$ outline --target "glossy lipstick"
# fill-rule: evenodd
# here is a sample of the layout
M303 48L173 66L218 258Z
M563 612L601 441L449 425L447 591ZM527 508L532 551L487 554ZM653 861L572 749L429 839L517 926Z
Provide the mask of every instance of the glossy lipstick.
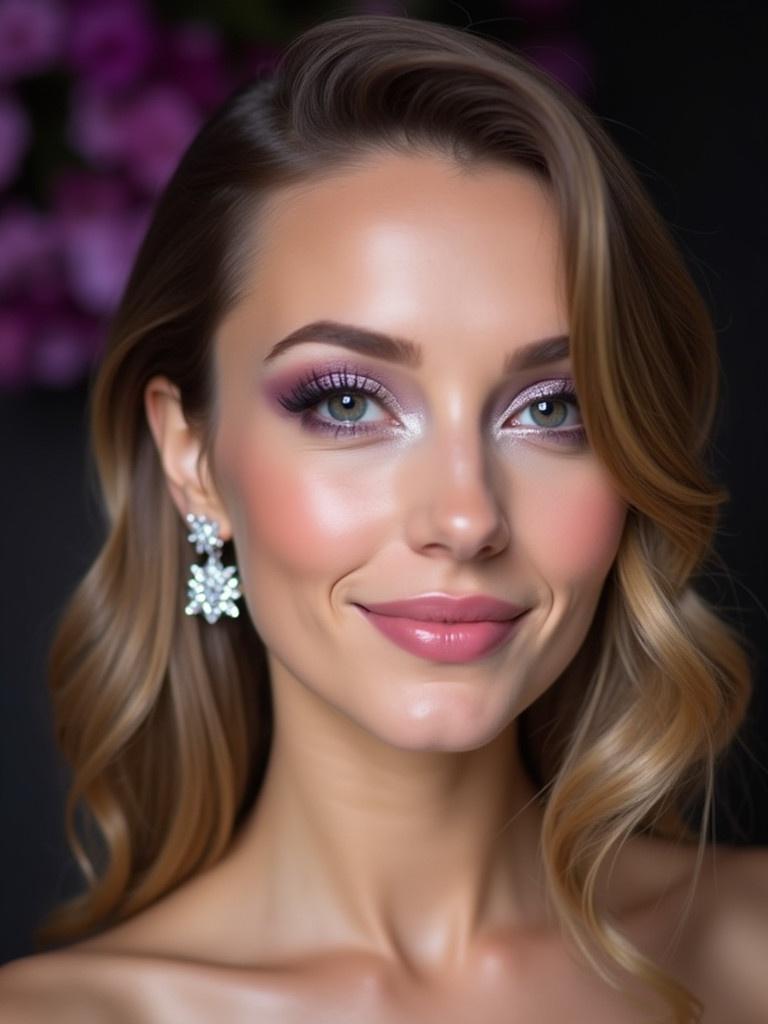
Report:
M446 663L460 663L474 660L492 653L511 637L526 609L485 595L469 595L462 597L438 594L429 594L406 600L356 606L382 634L405 650L430 660Z

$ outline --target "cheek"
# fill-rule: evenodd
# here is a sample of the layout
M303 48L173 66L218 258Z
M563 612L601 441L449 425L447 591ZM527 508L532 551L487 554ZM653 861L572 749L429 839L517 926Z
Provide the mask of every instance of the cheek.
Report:
M314 452L304 461L295 451L283 457L261 450L250 450L230 459L228 476L233 490L238 549L245 543L247 549L245 561L251 565L279 563L283 570L306 579L313 576L328 578L341 574L367 551L367 544L384 511L379 505L385 505L381 486L366 486L367 474L356 471L355 467L339 468L337 459L335 472L324 472L319 454Z
M550 580L575 581L601 580L608 572L617 552L626 516L626 505L595 463L586 463L552 476L529 494L525 517L526 527L525 536L529 552Z

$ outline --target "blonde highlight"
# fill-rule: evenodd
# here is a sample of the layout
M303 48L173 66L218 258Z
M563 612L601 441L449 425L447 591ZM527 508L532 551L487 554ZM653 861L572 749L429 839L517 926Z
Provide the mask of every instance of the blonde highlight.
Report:
M79 896L56 909L38 935L43 943L62 943L127 918L221 857L257 795L271 742L271 703L264 647L248 617L209 626L183 614L186 528L171 500L144 416L142 397L147 380L161 372L179 387L186 419L200 428L210 452L216 419L212 347L217 324L240 295L247 258L257 249L259 207L278 186L315 179L385 150L438 152L468 170L489 162L532 171L550 187L557 201L564 241L574 374L590 443L630 507L624 534L586 642L560 680L522 716L523 738L545 802L541 846L552 902L565 936L606 981L619 987L618 969L660 995L678 1024L699 1020L703 1006L697 997L640 952L595 906L597 870L637 831L698 845L699 862L705 845L716 761L736 736L751 697L751 668L741 640L697 591L695 576L706 568L725 491L710 479L705 460L716 406L719 369L712 321L681 257L636 176L597 122L576 99L502 44L444 26L400 17L351 16L316 24L289 45L273 78L251 83L232 97L198 133L161 197L114 319L91 395L91 437L108 532L102 551L72 597L59 625L48 663L58 742L74 774L67 802L67 835L87 886ZM705 800L702 827L693 830L684 813L699 795Z

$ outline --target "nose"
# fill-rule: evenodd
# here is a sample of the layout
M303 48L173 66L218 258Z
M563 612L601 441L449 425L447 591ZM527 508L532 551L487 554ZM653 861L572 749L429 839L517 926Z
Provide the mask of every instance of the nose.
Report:
M509 539L509 529L505 505L499 494L503 483L496 474L495 480L479 435L467 428L466 422L447 437L433 438L431 444L427 444L409 466L405 489L408 499L407 538L410 546L421 554L449 556L458 562L490 557L507 547Z

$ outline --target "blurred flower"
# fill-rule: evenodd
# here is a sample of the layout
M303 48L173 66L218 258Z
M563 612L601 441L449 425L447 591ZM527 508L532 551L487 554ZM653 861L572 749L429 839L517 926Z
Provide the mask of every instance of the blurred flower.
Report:
M100 314L110 310L122 290L136 243L134 237L139 228L129 226L148 215L141 205L141 215L135 212L137 208L135 195L126 179L115 174L99 174L86 170L73 170L56 180L53 196L53 223L61 255L62 273L73 296L86 310Z
M62 222L62 246L64 262L71 293L84 310L99 315L113 311L119 301L133 261L149 222L149 209L138 208L117 213L92 213L79 219L69 219Z
M195 102L202 110L209 111L225 99L235 86L235 78L226 57L220 35L206 22L189 22L167 32L161 44L162 57L159 63L163 81L172 83Z
M4 306L0 307L0 386L7 388L15 388L26 382L29 370L30 352L33 334L33 317L31 311L20 306Z
M0 80L9 81L20 77L45 71L61 56L64 32L64 15L58 3L48 0L0 0Z
M123 176L116 173L100 173L90 169L78 168L69 168L60 172L52 186L52 205L55 217L60 221L78 219L87 214L125 210L131 204L135 197L130 185Z
M71 97L68 133L70 144L86 158L99 166L118 163L124 150L122 114L124 102L117 98L105 96L86 85L80 84L73 89Z
M41 304L54 302L63 294L64 286L59 259L57 233L51 218L43 215L28 203L21 201L11 201L0 212L0 297L23 295Z
M93 163L102 168L124 166L136 183L154 195L160 191L175 168L183 152L195 134L202 120L201 114L177 87L167 84L156 84L130 97L108 98L81 88L73 99L69 133L72 144Z
M31 140L31 126L25 110L13 95L7 93L0 96L0 189L6 188L16 177Z
M139 198L126 179L116 174L100 174L90 170L77 169L62 174L55 184L53 192L53 225L61 252L62 274L72 295L84 309L99 315L111 311L122 291L133 259L148 224L151 212L146 199Z
M125 111L123 121L123 155L134 180L154 194L158 193L166 183L202 122L201 116L179 89L168 85L156 85L139 94Z
M71 16L68 45L70 66L92 87L113 91L118 91L136 83L141 77L154 56L156 45L156 29L144 4L138 0L74 0Z

